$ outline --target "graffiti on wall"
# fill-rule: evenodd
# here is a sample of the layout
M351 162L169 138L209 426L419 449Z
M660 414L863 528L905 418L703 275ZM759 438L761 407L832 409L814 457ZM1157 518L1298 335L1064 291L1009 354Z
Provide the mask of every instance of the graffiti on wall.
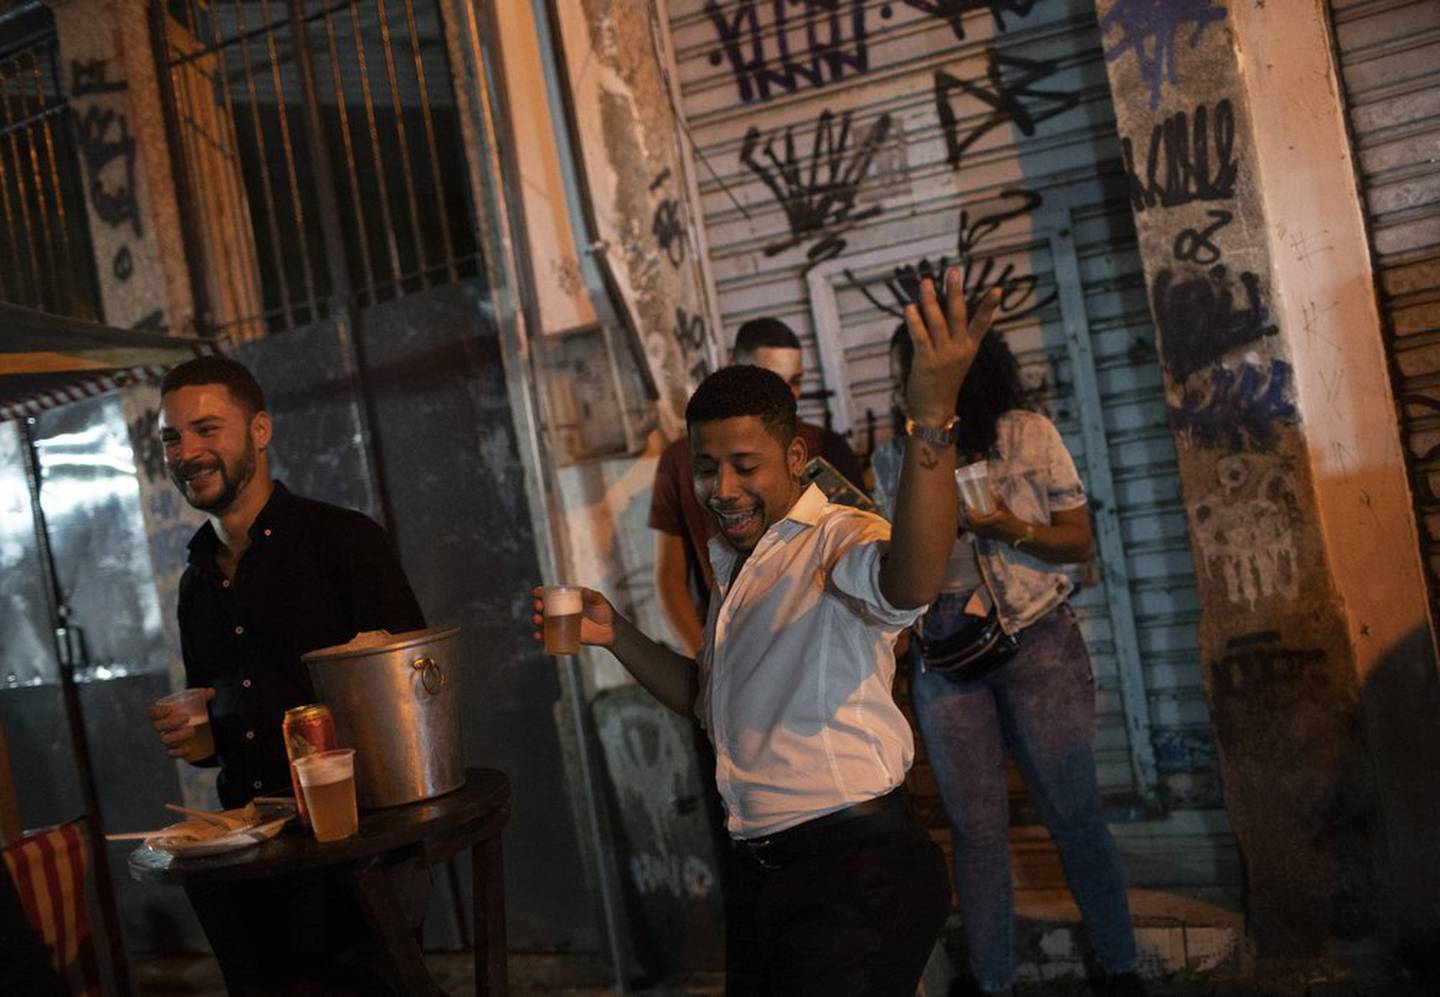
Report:
M798 152L793 124L764 133L752 125L746 132L740 154L741 161L769 188L785 214L790 236L765 246L764 254L771 257L808 241L807 258L810 265L841 255L846 245L844 234L859 223L881 213L879 204L857 211L857 197L890 126L890 115L883 112L863 134L852 128L852 112L847 110L838 116L825 109L814 124L809 152Z
M1152 109L1159 106L1163 85L1179 83L1176 61L1177 46L1184 44L1192 50L1198 45L1207 26L1226 17L1227 9L1207 0L1118 0L1100 22L1101 37L1108 37L1113 29L1119 29L1120 39L1107 46L1104 53L1107 62L1115 62L1131 52L1135 53L1141 75L1151 88L1150 105Z
M652 217L651 234L655 239L658 247L674 268L678 268L684 261L685 254L686 232L680 201L670 195L660 198ZM668 166L652 181L649 188L652 194L664 187L672 175Z
M993 16L997 32L1009 30L1004 15L1012 14L1019 18L1026 17L1039 0L903 0L906 5L925 14L944 20L948 23L956 39L963 42L966 38L964 17L971 12L988 9ZM881 7L882 17L888 17L885 7Z
M938 69L934 72L934 100L947 150L947 163L954 169L959 169L968 150L987 133L1008 122L1027 137L1035 135L1037 125L1076 106L1079 94L1035 87L1037 83L1058 72L1058 64L1002 54L992 46L987 53L986 83L973 82ZM951 101L956 91L980 101L991 110L977 123L964 129Z
M748 103L825 85L869 70L865 0L740 0L729 12L716 0L707 0L704 10L714 28L718 45L707 57L712 66L729 65L742 102Z
M1013 202L1010 206L972 218L968 209L962 209L959 220L956 257L943 256L934 262L927 259L898 267L882 283L892 300L882 300L849 268L844 271L847 282L877 308L899 319L903 318L903 306L918 298L920 281L927 276L938 283L952 262L962 268L962 284L968 305L973 309L987 292L996 287L1002 288L999 315L1003 318L1017 318L1031 313L1055 300L1056 290L1043 297L1037 295L1039 280L1033 273L1020 273L1013 261L1000 266L994 256L982 255L982 244L1009 220L1033 214L1044 202L1040 193L1019 188L1008 188L1001 193L1001 200Z
M1164 348L1164 365L1174 379L1182 383L1191 375L1218 361L1231 350L1277 333L1277 327L1268 323L1268 313L1262 303L1258 276L1247 271L1239 273L1237 289L1224 266L1218 264L1203 272L1192 273L1164 268L1157 273L1152 284L1151 305Z
M1221 457L1216 466L1219 488L1191 506L1189 512L1198 558L1208 577L1222 580L1228 601L1254 610L1260 600L1277 597L1292 601L1299 595L1300 569L1294 538L1294 527L1301 519L1293 474L1272 459L1243 455Z
M1234 453L1246 450L1269 452L1276 446L1278 427L1299 421L1293 400L1293 370L1289 363L1281 359L1264 360L1252 354L1237 366L1217 364L1185 389L1179 404L1171 407L1172 425L1193 443Z
M1121 138L1122 155L1127 173L1132 207L1137 214L1154 207L1176 207L1198 201L1228 200L1234 198L1238 167L1235 150L1234 113L1230 99L1222 99L1215 103L1213 112L1204 104L1197 105L1190 114L1182 111L1168 116L1152 127L1145 160L1143 179L1138 171L1131 138Z
M122 284L129 282L135 271L135 257L128 239L141 239L144 235L137 183L137 142L130 128L125 100L126 82L111 79L108 58L70 61L71 88L71 113L77 147L87 178L85 193L88 203L98 221L124 239L110 256L109 267L113 279ZM155 310L130 323L132 328L158 332L165 331L163 311Z

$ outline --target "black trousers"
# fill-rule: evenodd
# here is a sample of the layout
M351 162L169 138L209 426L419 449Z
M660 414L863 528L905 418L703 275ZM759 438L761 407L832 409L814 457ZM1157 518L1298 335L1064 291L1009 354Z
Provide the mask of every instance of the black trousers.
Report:
M380 997L394 992L376 966L378 941L365 923L350 885L337 870L321 870L294 875L185 889L209 941L232 997L266 994ZM427 869L405 867L391 873L405 887L403 907L394 914L418 931L431 878Z
M809 995L832 997L912 997L950 907L949 879L942 854L907 809L878 822L867 818L830 824L779 845L763 864L741 843L729 852L726 906L728 996L802 997Z

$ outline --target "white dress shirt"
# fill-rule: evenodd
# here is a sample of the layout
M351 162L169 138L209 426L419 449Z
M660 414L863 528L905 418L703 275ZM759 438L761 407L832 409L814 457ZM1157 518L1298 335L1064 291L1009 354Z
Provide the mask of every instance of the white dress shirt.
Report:
M728 831L737 839L764 836L889 792L902 782L914 756L910 727L893 700L894 640L924 609L896 609L880 593L881 561L889 545L890 525L878 516L832 503L812 484L783 519L764 533L731 586L736 554L719 535L708 542L716 579L698 663L701 674L695 712L709 733L717 759L717 784L726 808Z

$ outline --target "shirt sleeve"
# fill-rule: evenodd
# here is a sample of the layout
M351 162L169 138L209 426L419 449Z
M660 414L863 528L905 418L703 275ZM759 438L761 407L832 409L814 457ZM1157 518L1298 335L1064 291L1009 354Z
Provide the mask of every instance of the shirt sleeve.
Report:
M826 583L829 594L839 599L855 614L873 625L887 629L900 629L910 625L924 612L924 606L907 609L894 606L883 595L880 584L880 571L889 549L890 527L884 520L868 514L858 513L844 517L842 523L834 524L848 533L829 571Z
M1042 422L1044 437L1044 458L1046 471L1047 499L1050 511L1065 511L1082 507L1087 501L1084 486L1078 474L1073 459L1056 427L1047 419Z
M674 536L686 536L679 490L680 484L676 466L679 448L672 444L664 450L657 465L652 491L648 522L649 527Z

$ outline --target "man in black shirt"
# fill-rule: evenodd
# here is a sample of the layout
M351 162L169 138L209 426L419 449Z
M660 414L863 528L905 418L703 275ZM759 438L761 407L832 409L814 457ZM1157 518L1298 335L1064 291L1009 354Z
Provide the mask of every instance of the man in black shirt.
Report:
M348 641L359 631L384 629L395 633L424 628L425 620L386 532L363 514L297 496L270 476L267 452L273 430L260 387L244 366L223 356L200 357L171 369L162 381L160 428L169 474L188 502L208 516L189 544L189 564L180 582L178 616L188 686L207 690L216 753L194 763L221 767L217 788L225 807L241 806L255 795L290 792L291 782L281 728L285 709L316 701L303 653ZM310 973L363 935L338 884L321 876L189 892L233 993L274 985L279 963ZM177 713L155 706L150 718L172 757L186 756L191 730Z

